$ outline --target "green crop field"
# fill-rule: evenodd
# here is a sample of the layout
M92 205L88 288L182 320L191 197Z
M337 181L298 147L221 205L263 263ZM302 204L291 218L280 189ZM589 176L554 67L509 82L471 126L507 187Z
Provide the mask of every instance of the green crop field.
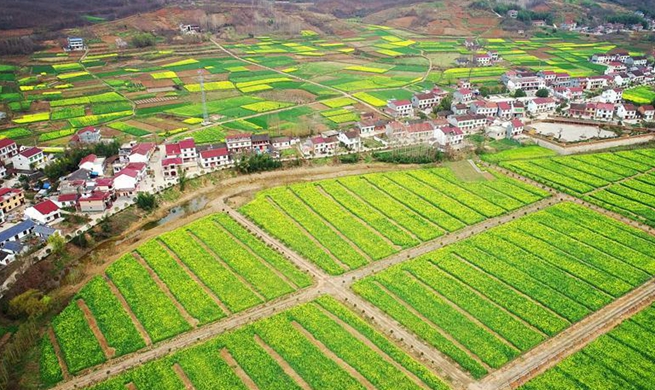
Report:
M75 373L103 362L140 349L148 344L163 341L197 326L209 323L311 285L312 280L277 252L269 248L226 214L215 214L163 235L140 246L135 252L125 255L107 268L105 275L96 277L89 282L53 322L53 329L68 371ZM81 305L86 307L111 350L103 350L93 331ZM46 357L47 362L42 365L42 376L49 378L58 377L52 359ZM141 333L128 314L133 313L146 334ZM51 346L46 342L42 347L48 352ZM123 298L128 306L120 304Z
M590 202L651 226L655 226L655 175L652 171L655 161L655 149L642 149L640 150L559 157L521 161L509 161L499 163L504 167L552 187L579 197Z
M352 289L456 362L475 377L479 378L504 365L526 351L648 280L655 274L655 238L645 233L585 208L569 203L562 203L388 269L376 275L357 282Z
M97 390L124 388L126 384L132 383L138 388L160 388L170 389L185 388L179 373L183 372L195 389L241 389L256 388L289 389L309 388L322 389L361 389L374 387L380 389L418 389L425 388L443 390L449 388L441 380L343 305L329 297L321 297L316 300L293 308L269 318L261 320L214 338L199 345L149 363L92 387ZM243 377L248 377L249 384L244 382Z
M611 389L646 389L651 388L655 382L655 351L653 347L655 340L655 306L651 306L627 320L610 332L598 338L580 351L575 353L541 375L526 384L519 389L528 390L572 389L581 388L594 389L598 388Z
M501 215L549 196L545 192L505 177L498 176L492 181L462 182L447 168L383 174L375 174L276 188L258 193L254 200L239 210L283 242L331 274L339 274L389 256L404 248L408 248L495 216Z

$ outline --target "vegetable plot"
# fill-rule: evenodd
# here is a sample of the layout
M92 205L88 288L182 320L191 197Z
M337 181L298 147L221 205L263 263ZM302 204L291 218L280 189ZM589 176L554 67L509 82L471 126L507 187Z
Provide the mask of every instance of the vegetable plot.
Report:
M96 390L103 389L123 388L125 383L133 382L138 388L180 388L184 387L173 367L176 363L196 389L213 389L218 388L245 389L253 386L243 383L238 374L242 370L257 388L300 389L299 380L313 388L348 389L364 389L363 380L378 389L417 389L424 388L443 390L448 388L444 382L382 335L354 313L331 297L323 296L314 301L285 311L272 317L258 321L212 339L199 345L132 369L91 388Z
M69 372L75 373L103 362L144 348L147 342L156 343L175 336L196 326L201 326L311 285L312 279L279 253L270 248L226 214L215 214L149 241L137 248L135 253L125 255L108 267L105 278L98 276L87 283L53 322L54 332ZM61 371L52 345L45 339L42 349L42 375L46 383L53 384L61 379ZM106 356L85 315L78 305L77 300L83 300L106 343L107 352ZM186 320L181 311L185 311L198 324Z
M554 335L643 283L655 274L655 239L646 233L572 203L561 203L410 261L404 262L353 284L354 291L375 305L415 334L444 353L477 378L505 364L549 337Z
M492 180L473 182L461 182L447 168L432 169L365 175L271 189L259 193L252 202L242 207L240 211L287 245L331 274L339 274L391 255L403 248L408 248L476 223L514 210L548 196L546 192L505 177L497 176Z

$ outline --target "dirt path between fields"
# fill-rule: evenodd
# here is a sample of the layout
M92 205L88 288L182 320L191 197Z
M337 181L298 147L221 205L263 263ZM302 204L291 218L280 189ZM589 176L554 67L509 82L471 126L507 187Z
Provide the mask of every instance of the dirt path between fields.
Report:
M249 390L258 390L258 387L255 383L240 366L236 360L232 356L226 348L222 348L220 352L221 357L232 369L239 378L246 386Z
M125 299L111 279L105 275L105 280L108 286L114 295L119 301L123 308L127 313L144 341L146 345L152 345L152 341L149 335L141 323L137 318L135 314Z
M192 383L186 374L183 369L179 364L180 363L174 363L172 369L173 367L173 370L184 384L186 390L193 390L195 389Z
M64 380L70 379L70 374L69 374L67 365L64 359L63 354L60 347L55 335L54 330L51 326L48 328L47 335L54 348L55 354L61 368Z
M287 375L295 381L302 389L306 390L310 390L312 389L310 385L290 366L288 362L263 340L262 341L261 337L255 333L254 338L255 343L263 349L271 356Z
M88 307L83 299L78 299L76 302L78 306L82 311L86 320L94 335L98 341L107 359L111 359L115 354L115 349L109 346L107 341L103 334L100 330L98 326L97 322L95 318Z

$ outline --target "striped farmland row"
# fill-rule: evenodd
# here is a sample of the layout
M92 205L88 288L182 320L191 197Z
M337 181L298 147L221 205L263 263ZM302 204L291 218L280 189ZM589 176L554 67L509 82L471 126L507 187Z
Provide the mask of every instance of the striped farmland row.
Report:
M653 347L655 340L655 335L653 331L655 324L655 306L650 306L626 321L610 332L600 337L578 352L570 356L543 374L525 384L521 389L528 390L587 388L622 389L650 389L655 381L655 351Z
M412 260L394 266L377 274L356 282L353 286L354 291L372 303L421 338L445 354L476 378L502 366L547 338L557 334L655 275L655 239L641 231L572 203L561 203Z
M281 241L331 274L339 274L391 255L402 249L411 247L484 220L507 213L546 197L548 193L500 175L493 176L492 180L465 182L458 179L448 168L432 169L364 175L281 187L261 192L252 201L241 208L241 212Z
M186 383L196 389L228 388L232 389L265 388L294 389L310 388L353 389L375 388L380 389L416 389L425 388L443 390L448 388L441 380L363 320L333 298L325 296L316 300L219 336L199 345L173 354L118 375L92 387L93 390L124 389L129 382L140 389L145 388L177 389L184 388Z
M87 283L53 322L54 335L66 367L60 367L53 355L53 345L43 342L42 375L50 385L60 380L62 368L73 374L103 362L138 350L150 343L160 342L195 327L221 319L229 315L290 293L312 284L312 279L280 254L267 246L226 214L217 214L205 218L154 239L138 247L134 253L126 254L106 268L106 278L98 276Z

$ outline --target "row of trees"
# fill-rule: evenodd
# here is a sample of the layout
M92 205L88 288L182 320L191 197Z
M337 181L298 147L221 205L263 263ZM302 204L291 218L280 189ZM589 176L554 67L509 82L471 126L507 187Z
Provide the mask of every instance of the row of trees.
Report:
M93 154L103 157L108 157L117 154L120 146L118 142L115 141L111 143L100 143L90 147L84 147L68 149L65 153L56 160L45 167L44 170L45 175L53 182L54 182L74 171L77 170L80 162L86 155Z

